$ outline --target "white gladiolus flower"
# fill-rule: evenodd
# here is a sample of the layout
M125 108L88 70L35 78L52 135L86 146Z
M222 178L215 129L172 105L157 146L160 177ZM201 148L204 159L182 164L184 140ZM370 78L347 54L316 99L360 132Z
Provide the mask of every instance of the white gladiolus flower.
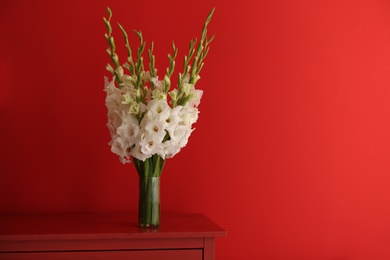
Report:
M188 140L188 138L193 130L189 127L182 125L180 125L170 131L169 132L171 139L171 140L175 142L182 148L187 144Z
M116 110L118 111L122 111L123 109L122 99L123 99L121 91L116 87L114 83L115 81L115 77L113 77L113 79L110 83L106 77L105 78L105 90L107 94L105 100L106 106L109 112L112 111Z
M120 92L118 88L115 85L114 80L115 82L115 77L112 78L114 79L110 82L107 77L104 77L104 91L108 92L107 93L107 95L109 95L115 92Z
M146 114L147 118L150 120L156 119L159 120L164 121L168 118L170 114L170 110L171 110L169 106L165 100L153 100L149 102L148 106L148 110Z
M119 137L115 139L114 139L111 144L111 151L119 156L122 163L124 163L129 162L130 152L130 146L126 139L124 138Z
M164 143L164 150L165 158L171 158L177 154L181 149L179 145L179 144L172 140L169 140Z
M122 123L122 113L121 113L117 110L113 110L115 111L109 111L107 117L108 117L108 121L107 125L108 125L112 126L115 131Z
M197 121L199 112L197 108L186 107L186 108L181 110L179 114L179 115L182 119L181 124L186 126L191 127L193 123L194 123Z
M122 111L124 108L125 107L123 103L122 105L122 97L120 93L114 93L110 95L108 95L106 96L106 100L105 100L108 111Z
M117 129L114 127L109 123L107 123L106 126L108 127L110 134L111 138L113 138L116 134Z
M122 114L124 118L123 119L124 124L133 124L137 126L139 125L137 118L131 115L129 115L125 113Z
M123 124L117 128L117 132L116 133L117 135L122 137L125 138L128 143L129 147L130 146L134 145L135 141L136 138L139 132L139 130L138 121L133 116L129 115L128 115L123 122Z
M196 130L195 129L187 128L182 130L184 133L182 137L179 142L180 147L182 148L186 146L188 142L189 136L191 135L192 131Z
M141 152L145 154L151 154L149 155L158 154L163 158L165 158L165 156L162 143L155 135L150 135L146 133L144 133L141 137L139 143L138 143L141 148Z
M154 120L152 121L148 121L145 123L145 127L144 127L146 134L156 142L162 142L166 134L165 129L165 122L163 121Z
M166 124L165 129L169 131L168 129L176 127L182 120L182 119L179 115L179 113L182 108L181 106L178 106L173 109L172 109L170 114L166 120L165 119Z
M152 154L146 154L142 152L142 148L137 142L134 147L131 150L131 156L132 156L139 160L144 161L149 158L152 157Z
M195 90L195 89L193 86L190 92L190 99L188 103L186 105L190 107L197 107L200 103L201 98L203 94L203 91L201 90Z

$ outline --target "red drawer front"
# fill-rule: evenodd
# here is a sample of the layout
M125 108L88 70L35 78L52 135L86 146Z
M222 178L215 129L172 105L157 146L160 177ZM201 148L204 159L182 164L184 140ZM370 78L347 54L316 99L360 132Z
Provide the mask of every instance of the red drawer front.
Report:
M27 260L35 259L38 260L53 260L51 259L60 260L71 260L82 259L87 260L91 259L96 260L120 260L124 259L129 260L133 259L136 260L202 260L203 255L201 249L196 249L192 250L152 250L148 251L144 250L126 251L92 251L70 252L44 252L22 253L0 253L0 259Z

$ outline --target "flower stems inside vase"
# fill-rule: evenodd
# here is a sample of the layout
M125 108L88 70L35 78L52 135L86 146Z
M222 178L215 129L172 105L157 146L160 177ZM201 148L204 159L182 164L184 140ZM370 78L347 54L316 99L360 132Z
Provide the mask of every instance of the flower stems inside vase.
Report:
M139 227L145 228L152 227L158 227L160 224L160 177L153 177L149 176L139 175L139 196L138 223Z
M138 226L143 228L156 227L160 226L160 176L162 172L165 162L166 161L156 154L144 161L140 161L134 158L133 158L139 177L139 193L138 216Z

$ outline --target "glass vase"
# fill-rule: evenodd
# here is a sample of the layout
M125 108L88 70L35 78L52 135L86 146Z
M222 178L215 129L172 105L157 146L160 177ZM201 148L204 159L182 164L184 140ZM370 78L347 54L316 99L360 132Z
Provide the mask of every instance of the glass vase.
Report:
M139 192L138 215L138 226L142 228L155 228L159 227L160 223L160 177L156 177L141 175L139 175Z

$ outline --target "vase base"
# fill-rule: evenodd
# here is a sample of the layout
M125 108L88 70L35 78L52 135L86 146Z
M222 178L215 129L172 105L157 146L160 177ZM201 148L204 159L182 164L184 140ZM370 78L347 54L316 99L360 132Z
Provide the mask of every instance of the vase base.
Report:
M138 227L141 228L153 228L151 229L155 228L158 228L159 226L160 225L150 224L138 224Z

